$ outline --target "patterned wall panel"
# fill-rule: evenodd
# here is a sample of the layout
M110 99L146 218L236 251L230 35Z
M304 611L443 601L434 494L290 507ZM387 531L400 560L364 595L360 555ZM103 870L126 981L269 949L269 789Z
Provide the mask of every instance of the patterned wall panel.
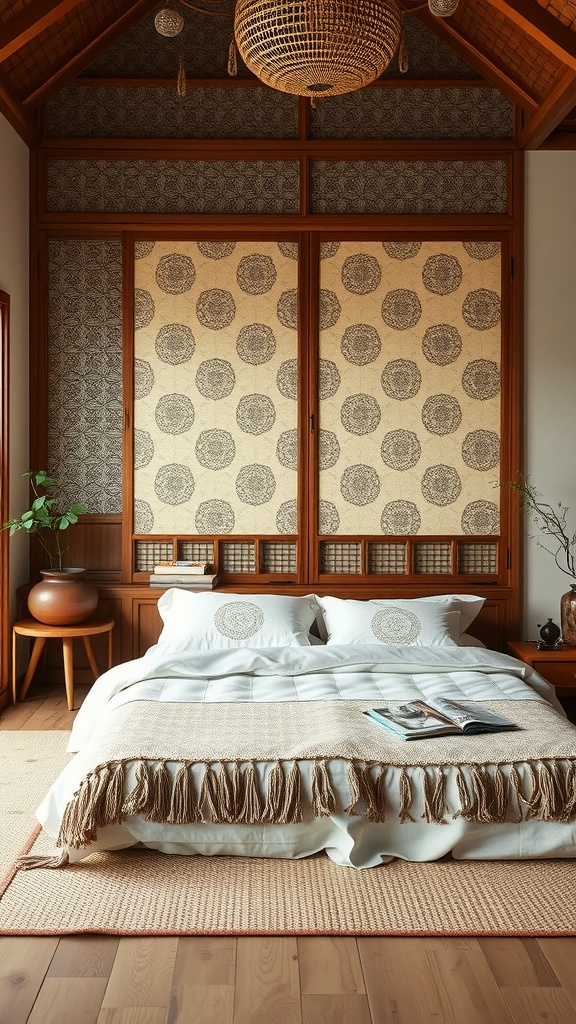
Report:
M297 161L241 161L127 160L68 160L52 159L47 161L47 211L57 213L166 213L294 214L299 212L299 165Z
M183 99L178 96L175 88L128 87L103 85L94 87L68 86L46 104L45 131L47 137L82 138L126 138L289 139L298 137L298 106L296 97L266 88L190 88ZM311 138L400 139L492 139L511 138L513 134L513 110L511 102L496 90L488 88L400 88L380 89L372 88L332 98L319 99L310 114L310 134Z
M365 534L490 534L499 532L498 472L500 453L500 245L496 242L349 242L324 244L321 251L320 418L320 533Z
M47 103L45 114L45 132L48 137L125 138L289 139L298 137L298 105L295 97L266 88L189 88L184 98L178 96L175 88L161 88L106 86L95 87L69 86Z
M136 320L135 355L135 524L138 533L296 533L297 437L297 245L291 242L139 242L135 252Z
M184 18L184 30L176 37L171 38L159 36L154 25L155 11L139 23L92 62L85 72L86 77L176 78L180 51L183 55L188 77L227 77L229 45L232 35L232 18L211 16L190 10L179 4L179 11ZM238 75L245 78L249 73L242 61L238 58Z
M311 211L320 214L462 214L499 214L507 211L507 166L505 161L328 161L316 160L311 162Z
M122 253L120 241L55 239L48 243L48 470L58 481L65 501L82 501L90 513L119 514L122 509Z
M310 133L312 138L399 139L492 139L511 138L513 134L513 104L497 90L490 88L393 88L379 89L373 88L361 90L338 97L318 99L310 115Z

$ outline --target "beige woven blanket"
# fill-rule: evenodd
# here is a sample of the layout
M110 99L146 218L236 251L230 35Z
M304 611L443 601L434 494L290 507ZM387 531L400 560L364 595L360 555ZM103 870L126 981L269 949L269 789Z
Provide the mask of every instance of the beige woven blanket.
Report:
M372 821L385 821L392 784L401 822L411 820L416 794L424 805L424 816L435 823L460 815L471 821L497 822L530 818L570 822L576 815L576 729L548 704L532 700L482 702L484 706L514 720L521 727L518 731L464 736L454 735L404 742L361 713L374 702L341 700L269 703L167 703L137 700L112 711L96 742L79 753L85 778L64 812L58 846L82 847L95 841L99 829L138 814L151 821L180 824L204 821L245 824L302 822L306 815L327 816L336 813L363 813ZM347 800L334 784L332 763L337 761L347 765ZM446 785L449 773L456 773L459 806L448 807ZM310 771L309 799L303 795L302 774Z

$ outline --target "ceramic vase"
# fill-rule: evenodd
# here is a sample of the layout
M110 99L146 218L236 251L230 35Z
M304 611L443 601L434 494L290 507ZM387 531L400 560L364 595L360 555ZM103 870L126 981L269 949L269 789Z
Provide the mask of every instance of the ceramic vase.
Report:
M564 643L576 645L576 583L572 583L569 591L562 595L561 600L561 620L562 638Z
M95 587L84 579L85 570L81 568L68 568L60 570L41 570L42 581L33 586L28 595L28 609L33 617L44 624L58 626L73 625L85 621L96 609L98 602L98 593Z
M540 630L540 635L542 642L549 646L552 646L557 643L561 635L561 630L553 621L552 617L549 617L546 624L543 625Z

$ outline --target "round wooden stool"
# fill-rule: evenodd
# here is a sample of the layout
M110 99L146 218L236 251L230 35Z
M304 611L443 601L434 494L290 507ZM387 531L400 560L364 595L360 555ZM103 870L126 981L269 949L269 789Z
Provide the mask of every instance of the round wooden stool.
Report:
M89 664L95 679L101 674L89 637L99 634L108 633L108 668L112 667L112 631L115 620L91 620L71 626L58 626L44 624L32 618L28 618L14 623L12 638L12 692L13 704L18 700L17 688L16 647L18 635L31 637L35 640L30 659L23 681L19 699L23 699L27 692L47 639L62 638L64 673L68 710L73 710L74 694L73 663L73 638L82 638Z

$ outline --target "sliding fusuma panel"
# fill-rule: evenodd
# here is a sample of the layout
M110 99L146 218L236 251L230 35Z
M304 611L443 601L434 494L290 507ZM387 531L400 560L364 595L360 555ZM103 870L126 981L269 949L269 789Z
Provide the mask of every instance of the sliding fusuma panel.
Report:
M415 242L344 241L322 244L320 265L319 468L319 533L325 535L494 535L499 533L499 474L501 406L501 263L499 242L441 241Z
M298 248L294 242L250 241L175 241L137 242L135 250L135 285L134 522L136 534L223 535L295 534L297 529L298 376L297 371L297 294Z

